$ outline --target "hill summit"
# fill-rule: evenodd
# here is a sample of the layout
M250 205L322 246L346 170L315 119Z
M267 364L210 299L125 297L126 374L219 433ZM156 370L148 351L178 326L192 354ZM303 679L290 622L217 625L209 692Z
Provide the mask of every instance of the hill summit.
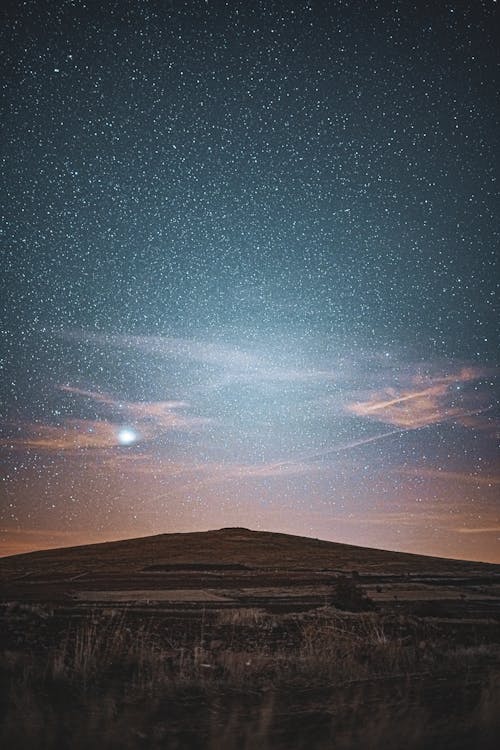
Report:
M35 571L39 574L70 573L84 570L88 572L135 573L152 566L165 565L207 567L234 565L281 570L319 570L397 573L428 572L450 573L469 572L473 570L499 570L493 565L368 548L282 533L252 530L239 527L230 527L211 531L166 534L74 547L31 552L0 559L0 580Z

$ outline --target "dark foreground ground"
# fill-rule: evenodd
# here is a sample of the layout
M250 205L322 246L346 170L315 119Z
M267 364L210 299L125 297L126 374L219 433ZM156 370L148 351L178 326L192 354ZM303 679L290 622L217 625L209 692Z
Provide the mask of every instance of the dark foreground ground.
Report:
M10 748L143 748L227 750L389 748L466 750L496 748L500 734L500 571L499 567L401 555L237 529L196 535L179 535L94 547L0 559L0 747Z

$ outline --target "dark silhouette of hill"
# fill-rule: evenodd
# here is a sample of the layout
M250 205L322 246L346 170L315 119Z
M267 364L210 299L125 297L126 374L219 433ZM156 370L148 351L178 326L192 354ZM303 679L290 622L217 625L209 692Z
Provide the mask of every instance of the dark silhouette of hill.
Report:
M367 548L280 533L250 530L236 527L203 532L175 533L67 548L63 548L26 553L0 559L0 579L12 579L13 574L21 576L26 572L51 575L63 573L67 575L80 572L133 574L144 570L179 569L183 567L194 569L254 568L297 571L308 570L357 571L361 573L396 574L432 572L443 574L459 574L499 572L500 566L496 565Z

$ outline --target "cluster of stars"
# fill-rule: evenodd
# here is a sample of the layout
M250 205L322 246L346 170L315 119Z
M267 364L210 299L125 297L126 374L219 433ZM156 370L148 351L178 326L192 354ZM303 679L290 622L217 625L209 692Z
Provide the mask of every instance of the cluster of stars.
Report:
M0 365L4 463L0 516L7 534L52 527L58 510L58 532L91 538L223 525L257 525L362 543L446 554L499 557L494 442L498 422L496 298L499 114L496 107L498 47L494 34L497 3L483 0L464 6L451 2L411 6L398 0L366 2L146 2L114 0L108 4L39 1L6 10L2 32L7 73L1 84L6 105L2 146L4 251ZM462 525L488 530L474 535L456 531Z

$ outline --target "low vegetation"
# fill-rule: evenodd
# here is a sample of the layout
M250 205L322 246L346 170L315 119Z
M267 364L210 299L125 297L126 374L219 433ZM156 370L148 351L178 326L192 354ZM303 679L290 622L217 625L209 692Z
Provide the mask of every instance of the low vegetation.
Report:
M340 575L337 579L334 588L332 600L332 604L339 609L354 612L368 611L374 609L374 605L372 601L358 583L358 577L354 573L352 576Z
M500 731L500 567L358 548L281 534L224 528L218 531L170 535L18 556L0 562L0 747L15 750L306 750L485 750L496 748Z
M150 748L298 748L303 747L330 748L333 735L338 747L400 747L402 741L409 748L439 747L440 740L460 725L462 742L476 743L451 746L486 748L498 729L496 705L500 698L499 645L451 633L435 621L412 616L367 612L347 613L329 605L308 613L275 615L256 608L205 612L188 624L138 616L133 609L96 609L64 628L57 612L43 606L11 605L4 608L1 622L9 642L0 662L1 695L0 746L11 748ZM432 721L433 737L428 737L426 715L454 695L456 715L444 725ZM349 590L354 604L360 604L354 581L337 588L336 597ZM37 642L35 633L44 634Z

